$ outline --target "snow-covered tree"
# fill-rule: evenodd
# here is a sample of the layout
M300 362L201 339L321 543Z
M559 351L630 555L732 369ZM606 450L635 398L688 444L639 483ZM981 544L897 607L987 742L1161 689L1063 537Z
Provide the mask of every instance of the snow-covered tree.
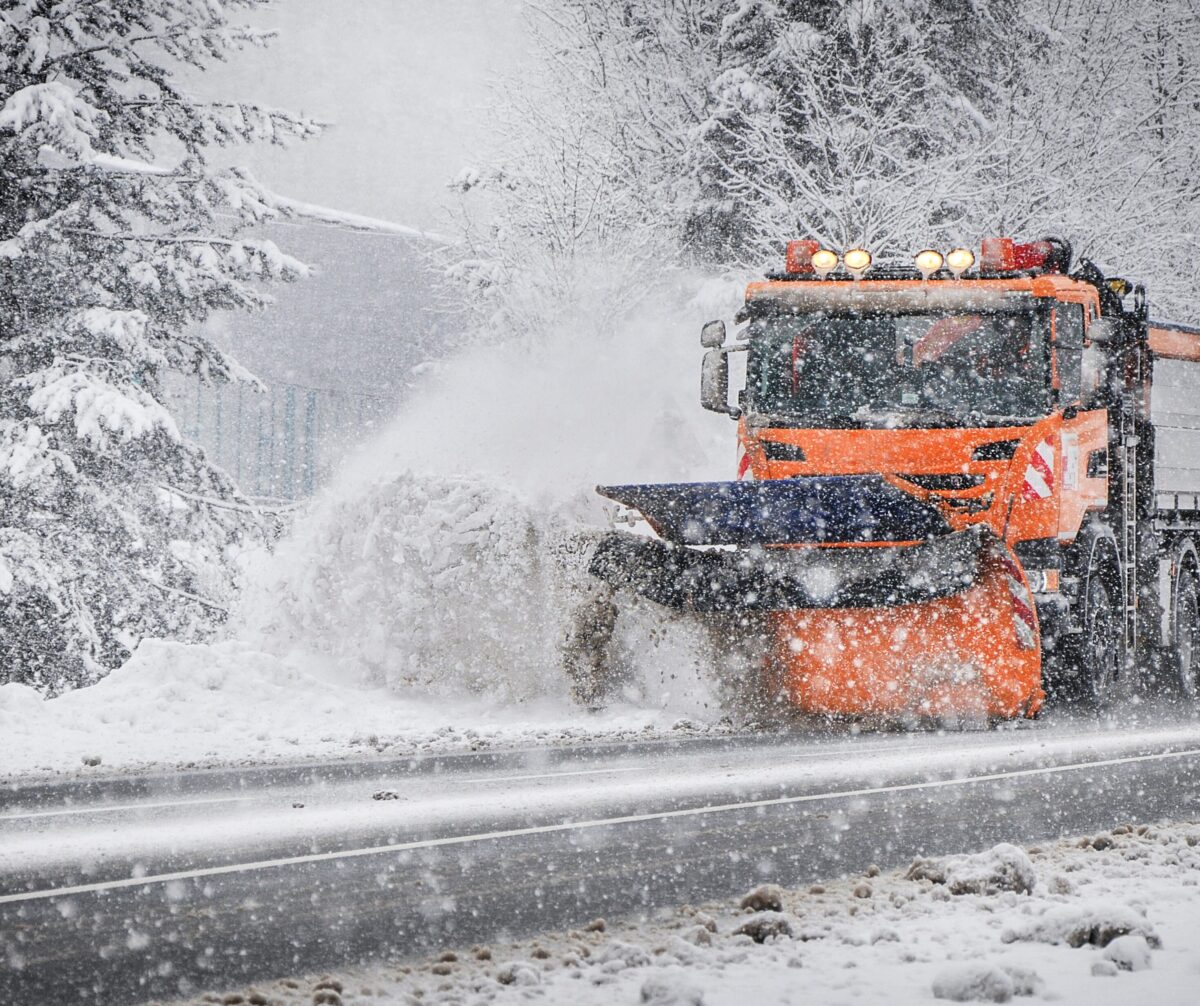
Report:
M464 196L462 241L450 251L453 275L479 310L474 320L493 334L544 331L568 312L587 315L602 330L605 317L630 306L658 266L676 261L677 213L691 183L682 170L690 131L698 126L707 72L695 38L712 30L704 21L711 0L676 0L647 6L662 8L662 17L642 17L642 6L609 0L530 0L529 37L542 58L529 72L502 89L493 111L498 141L489 168L465 170L453 184ZM636 50L637 72L629 60Z
M1079 252L1148 282L1159 301L1177 316L1196 316L1193 293L1200 276L1193 238L1200 227L1200 79L1193 66L1200 43L1200 13L1193 0L1130 4L1101 0L899 0L535 0L533 24L542 57L539 86L504 124L499 169L478 176L493 183L493 228L470 230L471 259L463 268L497 304L553 302L524 290L533 274L554 275L546 290L560 289L577 256L595 257L605 245L653 249L644 259L755 269L778 262L785 239L813 235L838 248L864 242L874 253L907 255L922 245L976 244L986 234L1066 236Z
M1200 48L1200 10L1192 0L1169 0L1131 5L1100 0L1022 0L1012 6L1023 28L1005 50L1006 70L997 77L998 93L989 127L992 153L980 184L974 215L982 232L1034 235L1057 233L1073 241L1078 252L1149 285L1155 301L1180 320L1200 317L1195 301L1200 269L1194 241L1200 227L1200 84L1194 65Z
M620 230L666 229L684 255L707 262L758 266L775 258L784 239L804 231L838 246L865 241L878 250L951 233L964 222L983 146L986 108L995 98L989 76L1013 24L1004 10L943 0L910 0L896 5L860 0L801 3L780 0L542 0L536 6L547 93L573 113L556 129L543 99L506 126L507 135L535 139L547 150L572 131L590 135L592 156L574 182L603 164L609 192L598 213L558 215L553 226L544 220L520 220L521 228L545 237L566 220L611 223L614 211L622 214ZM536 155L506 158L506 176L546 178ZM597 195L599 185L563 184L564 192ZM542 202L543 216L554 214L557 202Z
M252 379L201 334L197 324L216 310L256 308L267 302L259 281L294 279L306 270L269 241L239 237L244 228L288 211L245 172L211 167L205 152L217 144L283 142L316 134L318 123L275 109L194 99L181 80L243 46L265 44L267 35L231 20L263 0L0 0L0 681L21 681L51 692L95 679L122 661L139 639L152 634L196 639L219 620L236 582L238 548L263 536L264 518L180 431L162 402L162 378L171 369L213 381Z
M1005 10L941 0L910 0L896 5L860 0L804 4L770 0L730 2L714 39L720 70L708 83L708 100L693 165L701 197L691 211L687 230L702 257L754 265L776 259L782 239L799 232L838 248L862 244L878 252L907 251L915 245L956 239L968 221L981 155L988 147L985 112L994 96L988 82L997 44L1011 29Z

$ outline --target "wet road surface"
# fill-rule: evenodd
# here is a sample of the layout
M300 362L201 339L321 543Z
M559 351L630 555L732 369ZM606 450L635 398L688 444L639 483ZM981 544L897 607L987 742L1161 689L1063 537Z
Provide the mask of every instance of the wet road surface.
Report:
M832 731L233 770L172 773L0 786L0 1002L141 1002L198 990L582 924L592 917L624 915L734 893L765 880L794 886L866 868L901 866L915 855L963 851L1002 841L1029 842L1144 820L1200 817L1200 722L1163 716L1139 725L1068 716L1018 728L966 733L860 734Z

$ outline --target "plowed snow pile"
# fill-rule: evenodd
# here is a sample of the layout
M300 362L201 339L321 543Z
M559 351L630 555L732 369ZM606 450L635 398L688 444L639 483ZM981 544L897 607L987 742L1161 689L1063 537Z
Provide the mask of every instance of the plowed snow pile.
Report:
M373 1003L467 1004L489 1006L535 1002L602 1006L618 1003L670 1006L741 1006L748 1002L787 1004L1035 1003L1050 1002L1074 1006L1182 1005L1195 1003L1200 985L1200 825L1117 826L1112 832L1025 850L1006 844L976 855L919 860L911 870L886 873L864 864L864 873L797 890L765 885L740 898L657 912L652 920L599 920L575 931L546 933L529 940L468 948L449 944L429 959L400 961L341 974L265 983L256 990L262 1001L287 1006L318 1001L322 989L334 989L345 1006ZM221 999L211 994L186 1006Z
M678 310L617 326L593 317L576 319L556 335L514 346L485 347L433 367L392 427L353 457L270 557L253 557L249 587L222 643L202 647L146 641L127 664L95 686L44 703L22 685L0 686L0 729L7 741L6 768L15 773L70 770L98 761L102 765L211 763L345 754L363 749L413 751L707 729L719 714L699 670L704 654L695 633L645 606L621 618L613 651L622 655L624 691L610 710L596 716L571 703L561 654L567 625L590 588L584 566L591 543L607 521L594 487L596 483L728 477L734 454L728 421L701 413L695 402L695 319L702 312L723 313L676 292L663 298Z
M248 598L248 634L309 656L326 657L348 677L444 697L483 692L501 701L566 696L565 678L556 665L573 600L586 589L584 565L593 534L557 514L538 514L512 493L492 488L477 478L420 476L406 471L379 479L359 494L333 502L300 526Z

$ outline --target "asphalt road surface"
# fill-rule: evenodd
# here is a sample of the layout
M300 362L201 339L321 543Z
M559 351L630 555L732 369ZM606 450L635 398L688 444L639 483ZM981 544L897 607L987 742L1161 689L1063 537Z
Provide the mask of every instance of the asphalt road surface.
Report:
M227 771L190 772L0 786L0 1003L133 1003L276 977L580 925L595 916L621 916L740 891L765 880L794 886L866 868L901 866L915 856L978 849L1000 841L1030 842L1144 820L1200 817L1200 722L1167 715L1124 724L1083 718L977 733L791 734Z

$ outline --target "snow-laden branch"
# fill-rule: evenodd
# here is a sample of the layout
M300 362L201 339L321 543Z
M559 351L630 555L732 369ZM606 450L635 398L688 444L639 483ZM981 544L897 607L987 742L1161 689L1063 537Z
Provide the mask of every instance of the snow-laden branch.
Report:
M425 241L444 246L456 244L455 239L439 233L376 218L325 207L271 193L273 206L291 213L300 218L360 231L388 234Z
M228 608L215 602L188 591L167 585L144 573L138 573L138 578L164 592L180 596L200 604L213 610L228 614Z
M93 156L90 160L90 164L112 173L144 174L161 176L175 174L172 169L156 165L136 159L100 153Z
M386 234L425 241L444 246L456 244L455 239L439 233L374 217L353 213L287 197L258 186L256 195L265 207L307 220L341 227L352 230ZM131 158L96 153L89 160L89 164L109 172L166 176L176 175L178 170Z

